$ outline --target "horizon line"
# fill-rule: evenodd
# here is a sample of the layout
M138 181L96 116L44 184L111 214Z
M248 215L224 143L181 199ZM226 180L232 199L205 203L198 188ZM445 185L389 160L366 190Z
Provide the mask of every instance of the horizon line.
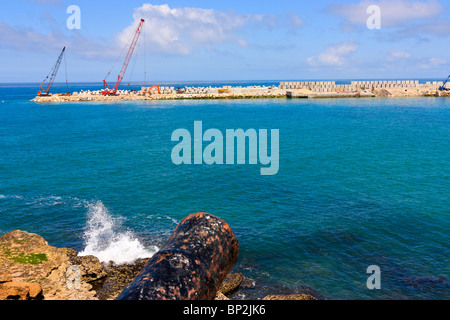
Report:
M314 78L296 79L258 79L236 80L170 80L148 81L134 81L129 84L134 85L141 85L144 83L148 84L161 82L166 83L187 83L210 82L272 82L287 82L310 81L358 81L356 80L365 81L370 81L393 80L418 80L441 79L445 80L447 77L431 77L409 78L404 77L394 78L388 77L390 78L342 78L336 79L324 78L320 78L312 79ZM102 81L75 81L73 82L68 82L70 86L70 84L98 84L103 85ZM0 80L0 85L9 84L40 84L40 81L32 82L1 82ZM66 82L55 82L54 85L66 85Z

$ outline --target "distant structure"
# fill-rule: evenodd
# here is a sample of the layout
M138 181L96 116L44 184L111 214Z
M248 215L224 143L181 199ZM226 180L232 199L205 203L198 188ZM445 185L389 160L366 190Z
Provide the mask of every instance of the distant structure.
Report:
M350 93L357 92L360 90L389 89L409 89L418 88L416 89L436 88L436 90L443 85L443 82L427 82L421 85L418 80L393 80L391 81L353 81L348 85L336 85L335 81L292 82L281 82L279 88L282 89L302 89L309 90L313 92L326 93L338 92L339 93Z

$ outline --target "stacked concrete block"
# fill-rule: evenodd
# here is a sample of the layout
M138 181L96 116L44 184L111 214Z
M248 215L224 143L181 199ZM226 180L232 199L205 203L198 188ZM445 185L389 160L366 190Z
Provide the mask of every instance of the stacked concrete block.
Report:
M441 82L428 82L425 84L420 84L418 80L381 80L369 81L366 80L362 81L351 81L350 84L342 85L336 85L335 81L315 81L287 82L280 82L280 89L308 89L314 92L355 92L359 90L388 89L402 89L419 88L438 87L444 84Z

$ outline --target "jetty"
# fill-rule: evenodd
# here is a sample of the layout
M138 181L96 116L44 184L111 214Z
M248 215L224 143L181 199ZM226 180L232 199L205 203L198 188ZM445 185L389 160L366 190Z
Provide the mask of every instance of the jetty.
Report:
M230 86L214 87L210 86L200 87L188 86L181 88L159 86L143 87L139 90L118 90L113 94L104 94L103 90L73 92L72 94L50 94L46 96L37 96L31 101L40 102L82 102L95 101L99 102L165 100L210 99L247 99L270 98L307 98L311 99L318 98L381 97L399 97L450 96L450 91L441 88L450 89L450 83L436 82L429 82L421 83L417 80L391 80L389 81L352 81L348 84L338 84L334 81L313 81L283 82L269 86Z
M450 84L439 82L430 82L420 83L419 80L392 80L388 81L352 81L348 84L338 84L334 81L295 82L281 82L279 88L285 90L288 98L335 98L358 97L396 97L419 96L440 96L440 92L446 92L441 88L450 88Z

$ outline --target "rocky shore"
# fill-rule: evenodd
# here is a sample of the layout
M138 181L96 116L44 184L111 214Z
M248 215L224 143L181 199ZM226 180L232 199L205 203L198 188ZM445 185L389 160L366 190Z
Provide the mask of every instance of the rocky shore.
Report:
M18 230L14 230L0 237L0 300L115 300L127 286L134 280L136 276L146 265L149 259L138 259L131 264L117 265L111 262L106 264L101 262L94 256L79 256L75 249L51 247L46 240L38 235ZM228 274L217 290L216 300L243 299L243 292L257 289L258 283L239 272L234 272ZM324 297L311 288L303 287L293 292L285 289L275 290L260 298L266 300L315 300L324 299ZM250 298L255 298L249 294Z

